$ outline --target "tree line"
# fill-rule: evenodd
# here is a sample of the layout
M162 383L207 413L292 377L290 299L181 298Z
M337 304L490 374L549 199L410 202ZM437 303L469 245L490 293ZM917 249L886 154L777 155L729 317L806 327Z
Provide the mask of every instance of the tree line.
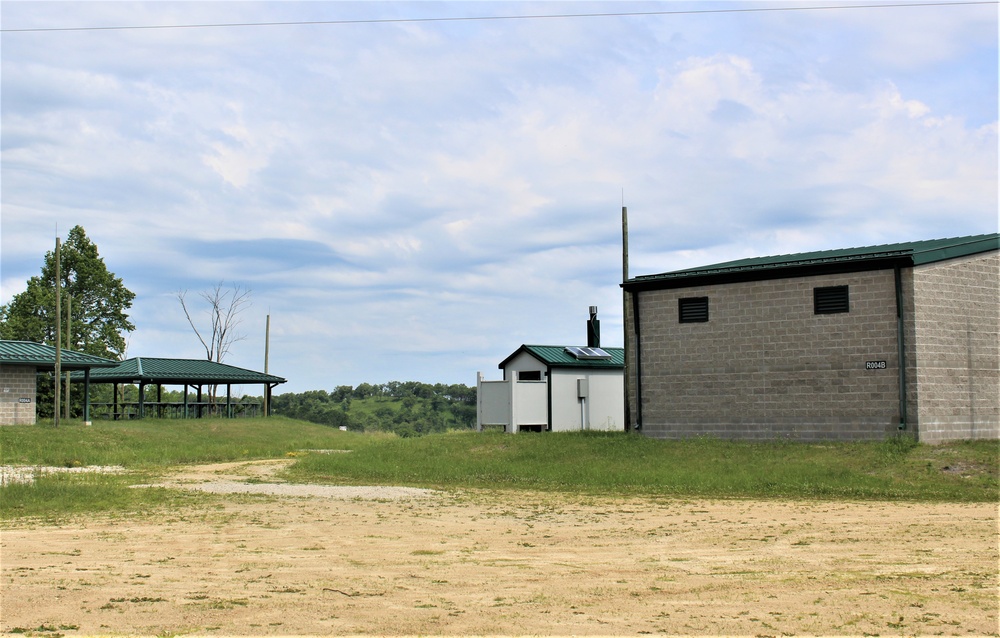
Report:
M384 384L362 383L357 386L339 385L331 392L317 390L300 393L285 393L272 397L271 408L274 414L354 431L389 432L408 437L457 429L474 429L476 420L476 388L460 384L437 384L392 381Z

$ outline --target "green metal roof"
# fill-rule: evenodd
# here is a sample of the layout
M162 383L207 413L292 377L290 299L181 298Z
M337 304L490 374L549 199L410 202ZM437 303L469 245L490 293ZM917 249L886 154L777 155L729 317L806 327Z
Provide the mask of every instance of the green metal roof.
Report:
M706 266L632 278L622 284L626 290L656 287L696 285L705 281L712 283L815 274L834 271L857 271L889 267L890 264L913 266L937 262L953 258L1000 250L1000 232L981 235L929 240L783 255L741 259Z
M96 370L91 373L91 383L149 383L170 385L231 384L275 384L286 383L286 379L276 376L211 361L202 360L136 357L120 362L115 368Z
M504 368L514 357L525 351L547 365L553 367L593 368L616 369L625 368L625 353L623 348L603 347L601 348L612 356L610 360L590 359L578 359L564 349L568 346L530 345L525 344L499 364L499 368Z
M5 365L27 366L39 369L54 369L56 356L56 347L33 342L0 340L0 364ZM60 353L61 368L68 371L75 370L83 370L91 368L107 368L119 365L116 361L70 350L62 349Z

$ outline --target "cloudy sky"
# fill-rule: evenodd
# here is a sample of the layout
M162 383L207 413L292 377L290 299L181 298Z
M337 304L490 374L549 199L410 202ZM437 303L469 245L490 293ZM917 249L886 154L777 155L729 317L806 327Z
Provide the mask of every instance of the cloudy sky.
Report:
M136 294L128 356L204 357L175 295L186 289L196 322L208 324L197 294L221 283L249 287L253 299L227 363L263 370L265 317L271 315L270 371L290 380L278 393L398 380L474 384L477 370L499 379L498 363L520 345L584 343L588 305L599 306L604 345L621 345L621 206L628 206L630 275L651 274L745 257L994 232L998 230L998 11L996 3L864 8L833 2L451 2L3 2L2 10L2 190L0 303L8 302L40 268L44 254L75 225L83 226L109 268Z

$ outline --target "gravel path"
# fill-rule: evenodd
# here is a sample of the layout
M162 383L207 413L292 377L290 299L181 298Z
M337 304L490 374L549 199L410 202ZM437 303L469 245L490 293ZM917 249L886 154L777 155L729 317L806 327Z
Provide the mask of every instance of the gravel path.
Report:
M218 494L255 494L290 497L306 497L348 500L401 500L432 497L441 493L436 490L418 488L390 486L346 486L295 484L280 482L262 482L260 478L269 477L289 464L291 460L282 459L196 466L185 469L179 474L166 481L152 485L135 485L134 488L153 487L165 487L175 489L186 489ZM68 473L121 473L126 471L122 466L89 466L72 468L47 466L6 466L0 466L0 486L12 483L31 483L39 474Z
M406 487L384 486L333 486L279 483L244 483L232 481L210 481L201 483L164 483L156 486L195 490L218 494L256 494L295 497L314 497L347 500L393 500L425 498L438 494L436 490Z
M118 466L96 466L74 467L34 466L20 466L2 465L0 469L0 485L15 483L30 483L34 481L35 477L41 474L66 473L120 473L125 472L125 468Z

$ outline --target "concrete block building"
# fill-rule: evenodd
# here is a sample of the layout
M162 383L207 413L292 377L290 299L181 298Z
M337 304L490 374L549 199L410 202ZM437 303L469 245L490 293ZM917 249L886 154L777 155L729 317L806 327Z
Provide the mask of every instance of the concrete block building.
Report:
M788 439L808 441L881 439L902 431L926 442L1000 438L1000 233L740 260L691 269L631 278L625 283L629 426L658 439L703 436L751 440Z
M0 425L30 425L37 421L37 372L55 371L57 355L55 347L32 342L0 340ZM83 374L84 394L84 420L89 421L90 370L117 366L117 362L88 354L62 349L59 354L61 372L79 371Z

